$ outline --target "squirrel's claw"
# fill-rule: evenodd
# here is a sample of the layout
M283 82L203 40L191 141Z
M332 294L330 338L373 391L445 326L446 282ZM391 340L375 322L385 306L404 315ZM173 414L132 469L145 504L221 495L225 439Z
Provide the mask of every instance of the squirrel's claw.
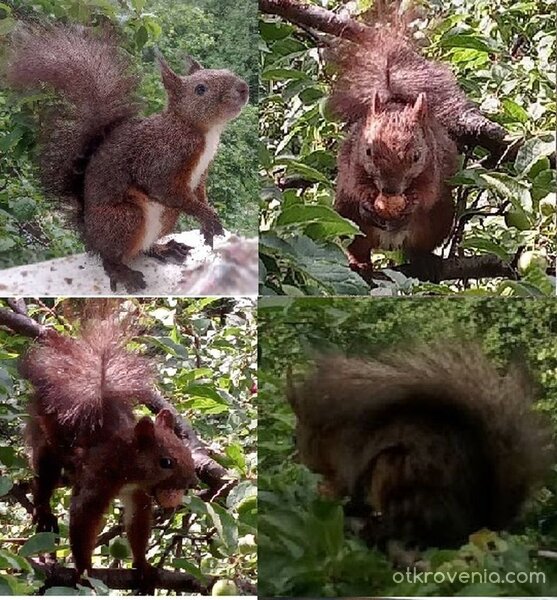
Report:
M192 247L174 240L170 240L163 244L155 244L147 251L146 255L162 262L168 262L183 263L189 255L190 251L193 249Z
M48 532L59 533L58 521L55 515L49 510L43 510L35 509L33 513L33 521L36 525L36 532Z

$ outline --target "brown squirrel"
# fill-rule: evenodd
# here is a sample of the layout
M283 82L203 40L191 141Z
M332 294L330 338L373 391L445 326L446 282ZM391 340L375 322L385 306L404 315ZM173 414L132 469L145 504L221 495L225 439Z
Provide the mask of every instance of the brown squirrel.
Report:
M548 473L553 459L550 424L543 415L532 410L533 390L527 374L516 366L501 375L476 345L464 344L452 346L434 344L386 352L370 359L337 357L326 357L318 361L314 372L298 385L289 383L288 398L297 418L296 437L300 462L325 478L325 486L333 496L350 498L347 508L365 519L369 541L385 549L392 542L419 549L430 546L456 546L466 542L469 535L483 528L498 530L507 528L518 514L526 498Z
M153 385L153 369L145 358L124 349L130 333L113 318L86 324L80 337L73 338L50 331L22 360L20 371L34 386L26 432L35 477L33 486L34 520L39 531L58 531L57 522L50 505L52 493L64 476L72 486L69 535L77 576L91 569L92 554L103 516L113 498L118 497L123 501L125 509L124 521L136 568L147 582L155 572L146 561L146 550L151 527L151 516L153 500L163 507L175 507L181 504L183 493L197 482L191 452L174 432L174 419L169 410L159 411L154 423L148 416L136 421L132 406L142 400Z
M469 122L475 122L477 110L458 86L454 76L444 65L425 59L414 46L408 28L410 17L396 13L399 3L395 2L388 8L383 0L376 10L374 27L356 43L343 41L333 50L332 59L340 71L329 101L333 112L349 125L348 133L338 156L338 173L335 208L341 215L355 222L363 232L347 247L350 267L359 272L371 271L370 250L380 248L387 250L403 249L411 260L435 262L431 252L450 236L455 209L448 181L457 171L458 155L455 139L461 139L470 132L462 130L463 115L470 115ZM491 124L499 135L504 130Z
M87 249L100 255L114 291L118 282L131 292L145 287L143 275L123 264L143 251L161 260L184 260L191 248L173 241L166 244L155 244L159 238L171 232L181 212L198 218L206 243L212 244L213 236L224 233L218 215L207 202L205 185L208 168L216 153L221 133L228 122L237 117L248 100L249 92L247 83L229 71L205 69L195 60L188 58L186 76L178 76L159 55L162 80L169 100L163 112L142 118L134 96L139 79L131 73L129 60L118 46L114 33L107 30L97 32L76 26L45 26L20 27L13 37L8 65L8 80L17 88L34 88L44 83L58 92L61 99L45 115L40 156L41 179L47 191L78 211L77 221Z

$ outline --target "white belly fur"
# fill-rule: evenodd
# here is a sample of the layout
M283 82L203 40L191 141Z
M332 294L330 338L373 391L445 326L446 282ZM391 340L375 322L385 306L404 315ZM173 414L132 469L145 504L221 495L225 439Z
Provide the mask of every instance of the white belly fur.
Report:
M132 521L134 516L134 510L133 495L136 490L139 489L137 485L131 484L127 484L122 487L120 491L118 496L122 502L124 506L124 524L127 528Z
M192 191L197 188L203 175L207 170L217 151L222 131L222 126L215 126L206 133L205 138L205 144L203 152L199 158L192 172L190 180L190 188Z
M408 235L408 230L402 230L398 232L388 232L384 230L377 229L379 240L380 248L384 250L396 250L402 248L403 245Z
M145 210L144 214L145 222L145 231L141 247L143 251L149 250L152 246L160 237L162 230L162 217L165 207L161 204L149 200L145 205Z

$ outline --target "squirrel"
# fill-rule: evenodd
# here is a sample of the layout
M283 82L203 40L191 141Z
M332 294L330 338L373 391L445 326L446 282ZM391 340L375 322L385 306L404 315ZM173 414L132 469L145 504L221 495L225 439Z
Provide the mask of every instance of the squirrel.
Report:
M227 123L238 116L248 100L249 90L246 82L228 70L205 69L191 57L186 60L186 73L181 77L171 69L159 53L158 58L163 84L167 94L167 105L164 112L141 118L135 96L138 79L131 71L130 61L118 45L115 33L107 29L98 32L75 26L30 25L16 30L11 45L7 75L13 87L34 89L44 84L57 91L61 99L45 114L40 156L41 181L46 190L72 209L87 250L99 254L114 292L120 282L130 293L146 287L142 273L131 269L124 263L143 252L161 260L184 261L191 247L173 241L157 245L156 240L172 231L181 212L198 218L206 244L212 245L213 237L224 233L217 212L207 203L206 182L208 168L216 153L222 131Z
M350 267L357 272L363 273L372 269L371 250L380 248L387 250L402 249L408 257L419 264L436 263L432 251L447 239L452 229L455 208L448 180L457 173L458 165L458 150L455 140L463 140L462 115L469 115L469 122L477 118L477 109L463 93L450 70L440 63L424 58L414 45L409 30L410 16L397 13L398 2L389 7L382 0L375 11L376 24L357 43L342 41L332 50L331 59L339 70L329 101L331 111L348 125L348 131L338 155L338 175L334 207L339 214L355 222L363 232L347 248ZM490 124L499 134L500 127ZM424 277L436 279L430 272Z
M86 323L78 339L49 331L26 355L20 365L20 373L34 386L25 433L35 476L33 482L34 518L38 531L59 531L50 503L54 489L65 480L72 485L69 534L71 548L78 578L92 569L92 556L103 515L116 496L124 503L124 524L133 555L133 563L143 581L150 581L156 571L145 559L151 525L153 501L166 508L176 507L181 503L183 494L196 483L194 463L190 451L174 432L174 417L168 409L160 410L154 422L148 416L137 420L133 413L133 404L143 401L153 386L153 368L145 358L125 350L131 332L112 318Z
M475 344L450 345L435 343L379 353L375 358L324 357L318 360L314 371L302 383L294 383L289 376L287 396L296 417L296 444L300 462L324 478L324 487L330 496L349 499L345 512L364 519L366 536L371 544L388 551L390 544L421 550L427 547L457 547L466 542L469 535L483 528L498 530L506 529L517 517L524 502L549 472L553 460L552 431L548 418L532 409L534 390L528 374L515 365L502 375Z

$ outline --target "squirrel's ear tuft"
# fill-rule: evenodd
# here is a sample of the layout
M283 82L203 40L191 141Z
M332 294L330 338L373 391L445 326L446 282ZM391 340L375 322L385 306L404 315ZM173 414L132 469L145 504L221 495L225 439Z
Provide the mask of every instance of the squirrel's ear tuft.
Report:
M415 116L419 119L421 119L426 116L427 112L427 98L425 93L420 93L417 98L414 104L413 108Z
M161 52L157 49L155 52L156 57L160 68L162 81L165 88L169 93L173 93L180 87L181 83L180 77L170 68L163 56Z
M134 435L137 441L141 443L150 441L155 437L154 425L153 421L148 417L142 417L136 424L134 430Z
M162 409L157 415L155 419L155 426L162 427L168 429L172 431L174 430L175 423L175 419L173 414L167 409Z
M185 74L190 75L196 72L196 71L203 70L203 66L196 60L190 56L186 56L184 60L185 66Z

